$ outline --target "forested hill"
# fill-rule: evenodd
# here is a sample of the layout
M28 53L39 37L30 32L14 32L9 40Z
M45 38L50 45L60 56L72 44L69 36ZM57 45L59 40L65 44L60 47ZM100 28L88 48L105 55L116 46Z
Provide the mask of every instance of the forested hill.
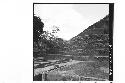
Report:
M34 50L34 56L42 56L48 54L58 54L60 53L68 55L67 54L78 56L76 55L85 56L108 56L109 54L109 17L108 15L102 19L94 24L90 26L82 32L68 41L66 41L60 38L57 38L50 33L41 31L40 33L41 27L43 27L43 24L40 19L36 18L38 19L35 18L33 18L37 20L34 20L34 48L33 52ZM38 22L40 22L39 25L41 26L39 26L37 24ZM35 25L36 25L37 25L36 27ZM40 24L41 23L41 25Z
M108 15L102 19L94 24L90 26L82 32L76 36L72 38L69 42L70 42L70 46L71 46L68 50L70 51L68 52L76 55L93 56L108 56L109 54L109 17Z

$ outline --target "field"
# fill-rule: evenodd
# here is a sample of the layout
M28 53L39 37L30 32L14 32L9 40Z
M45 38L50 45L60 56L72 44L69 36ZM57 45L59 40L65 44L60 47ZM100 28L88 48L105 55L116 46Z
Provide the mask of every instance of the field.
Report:
M67 59L66 57L68 56L58 58L60 57L53 56L57 59L55 61L54 57L52 61L51 55L51 60L44 61L42 60L44 59L40 58L34 61L34 80L38 75L42 75L40 77L41 80L52 81L58 80L59 81L67 81L71 80L76 81L91 81L89 80L93 81L97 80L98 81L109 80L109 68L108 61L104 60L105 61L99 61L95 60L95 61L90 60L86 61L80 59L79 61L77 57L77 60L69 59L69 55Z

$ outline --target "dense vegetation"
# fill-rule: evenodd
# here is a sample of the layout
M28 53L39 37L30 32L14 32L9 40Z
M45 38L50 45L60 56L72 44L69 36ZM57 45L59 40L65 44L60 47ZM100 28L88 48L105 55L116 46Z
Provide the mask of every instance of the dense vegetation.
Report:
M55 30L54 29L52 33L51 33L47 31L43 31L44 25L44 24L39 17L35 16L33 18L33 56L36 57L42 56L43 57L48 55L46 54L54 54L59 53L60 50L63 50L63 48L65 45L65 41L63 39L55 37L53 34L54 33L58 33L56 32L60 30L59 29L57 26Z
M70 49L70 53L74 53L75 51L75 54L85 56L90 56L92 58L94 56L108 56L109 54L109 17L108 15L102 19L94 24L90 26L85 30L76 36L71 39L70 42L71 46Z

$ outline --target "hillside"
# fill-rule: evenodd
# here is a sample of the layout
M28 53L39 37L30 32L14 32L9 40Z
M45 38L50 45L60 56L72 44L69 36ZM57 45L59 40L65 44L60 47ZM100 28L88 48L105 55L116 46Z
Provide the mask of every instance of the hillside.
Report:
M68 52L75 55L90 56L108 56L109 54L109 17L108 15L102 19L94 24L90 26L82 32L81 33L74 37L69 41L71 46L70 47L68 50L71 52Z

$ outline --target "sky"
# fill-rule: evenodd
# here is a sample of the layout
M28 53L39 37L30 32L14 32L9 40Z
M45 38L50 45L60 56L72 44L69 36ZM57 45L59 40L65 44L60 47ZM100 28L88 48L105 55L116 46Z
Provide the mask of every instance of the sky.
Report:
M34 7L34 13L35 15L40 17L42 20L44 24L44 31L46 31L53 32L51 31L55 28L52 26L57 26L61 30L56 33L54 35L60 38L63 38L64 40L68 40L75 36L76 36L83 31L93 24L95 23L106 16L107 15L109 14L109 5L107 4L35 4Z

